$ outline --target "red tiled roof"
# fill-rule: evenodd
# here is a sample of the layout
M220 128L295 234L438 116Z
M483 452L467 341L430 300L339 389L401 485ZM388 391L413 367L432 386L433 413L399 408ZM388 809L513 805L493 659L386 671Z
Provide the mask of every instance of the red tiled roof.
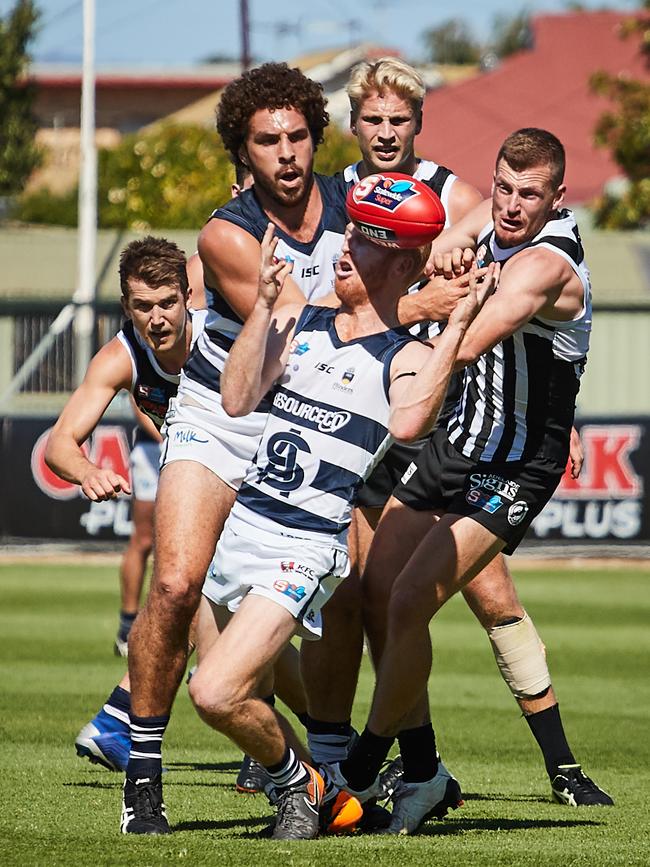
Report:
M598 118L608 107L608 101L590 92L588 80L597 69L650 81L650 74L639 51L639 38L620 39L619 34L620 23L631 16L604 12L542 16L533 18L534 47L505 59L497 69L466 81L430 92L425 99L423 130L417 141L418 153L449 167L462 178L477 186L486 196L489 192L495 157L503 140L511 131L527 126L547 128L559 137L567 151L567 201L583 202L598 194L607 180L622 173L606 151L593 145L593 131Z

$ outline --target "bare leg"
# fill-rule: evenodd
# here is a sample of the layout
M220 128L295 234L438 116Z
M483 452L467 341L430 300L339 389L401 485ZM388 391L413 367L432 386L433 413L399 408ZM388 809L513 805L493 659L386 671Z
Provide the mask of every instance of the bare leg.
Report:
M322 611L323 625L323 637L318 642L304 641L301 648L301 671L311 717L324 722L339 723L350 719L356 689L363 648L363 629L361 607L361 592L358 562L358 509L355 514L349 535L352 570L349 576L343 581Z
M133 713L139 717L163 716L169 713L186 665L190 623L198 605L204 578L213 556L216 543L235 498L235 491L202 465L188 461L179 461L166 466L161 473L157 498L155 529L155 553L154 572L147 602L136 620L130 637L129 670L132 690L131 703ZM192 496L182 495L191 490Z
M276 711L257 697L264 680L285 644L289 641L295 630L295 620L284 608L262 597L249 594L243 601L228 625L213 642L190 683L190 694L199 714L207 724L229 736L240 748L265 766L277 765L283 758L287 744Z
M374 734L386 737L396 735L425 691L431 667L431 646L429 634L429 622L446 600L459 590L500 551L504 543L472 519L445 514L428 533L394 583L389 601L387 639L380 666L368 727Z
M206 597L202 596L197 617L197 653L199 664L195 677L202 665L210 665L209 659L213 647L234 616L225 607L213 604ZM257 695L262 698L271 695L274 690L274 673L280 665L280 661L286 656L284 667L293 670L288 680L299 674L299 653L290 643L280 653L273 668L268 669L260 678ZM299 758L307 763L311 760L309 754L297 737L292 727L283 716L278 715L278 721L287 741ZM300 697L300 691L295 689L296 694Z
M307 700L301 676L301 667L300 652L291 642L281 652L274 666L275 694L298 716L304 715L307 710Z
M150 501L134 499L132 505L133 532L123 556L120 569L121 609L125 614L137 614L146 570L147 561L153 545L154 502Z
M412 554L438 519L438 515L431 511L420 511L412 509L391 496L386 506L370 549L362 580L364 624L375 669L379 668L385 645L388 626L388 610L392 587ZM414 705L411 713L404 720L404 727L409 728L422 725L430 720L427 689Z

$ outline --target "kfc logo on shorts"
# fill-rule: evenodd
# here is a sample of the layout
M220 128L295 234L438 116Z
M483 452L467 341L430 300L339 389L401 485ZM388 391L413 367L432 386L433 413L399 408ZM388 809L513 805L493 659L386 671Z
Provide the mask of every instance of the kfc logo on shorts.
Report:
M503 501L499 495L489 495L479 489L471 489L466 496L466 501L471 505L476 506L491 514L495 513L503 505Z
M517 501L511 505L508 511L508 521L511 526L518 526L525 517L529 510L529 507L525 501Z
M493 494L497 494L513 502L521 485L511 480L506 479L498 475L490 473L472 473L469 478L469 484L470 490L477 489Z
M299 574L302 574L310 578L315 578L315 571L312 569L300 563L293 561L281 561L280 567L283 572L295 572Z
M276 579L273 584L273 588L278 592L291 598L293 601L298 602L302 601L306 594L306 590L305 586L293 584L284 579Z

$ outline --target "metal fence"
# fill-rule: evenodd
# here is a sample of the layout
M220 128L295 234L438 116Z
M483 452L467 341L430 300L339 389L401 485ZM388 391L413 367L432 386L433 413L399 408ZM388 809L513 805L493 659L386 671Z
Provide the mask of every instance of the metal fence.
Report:
M29 402L32 406L38 402L38 397L66 396L75 388L75 344L73 328L69 326L57 333L53 333L53 327L66 302L31 302L0 302L0 396L4 393L16 375L23 369L24 365L32 358L32 369L16 391L5 410L20 409L21 403ZM110 340L119 330L123 317L120 307L114 303L99 303L96 308L93 352ZM46 341L50 341L46 351L39 353Z

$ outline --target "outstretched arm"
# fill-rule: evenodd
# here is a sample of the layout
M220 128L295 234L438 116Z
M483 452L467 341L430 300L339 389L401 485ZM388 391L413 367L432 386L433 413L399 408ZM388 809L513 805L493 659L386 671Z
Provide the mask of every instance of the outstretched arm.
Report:
M278 312L274 309L292 267L292 262L276 259L275 252L277 245L273 224L269 223L262 242L262 258L258 279L257 299L229 353L221 380L222 405L230 416L243 416L253 411L261 399L284 369L296 321L300 313L301 306L289 305L282 306Z
M95 428L114 396L123 388L130 390L132 373L131 362L127 351L117 338L113 338L92 360L83 381L70 398L49 436L45 454L46 463L56 474L67 481L80 485L84 494L91 500L98 501L115 498L120 492L131 493L129 482L123 477L110 469L98 467L87 458L81 447Z

